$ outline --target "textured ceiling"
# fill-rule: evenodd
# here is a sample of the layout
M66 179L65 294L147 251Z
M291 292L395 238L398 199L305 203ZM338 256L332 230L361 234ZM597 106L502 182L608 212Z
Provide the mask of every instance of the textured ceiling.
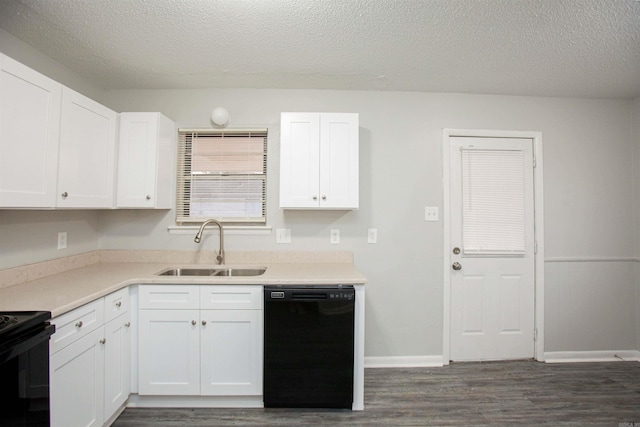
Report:
M453 92L552 96L634 98L640 96L640 1L636 0L0 0L0 27L105 89L136 88L298 88Z

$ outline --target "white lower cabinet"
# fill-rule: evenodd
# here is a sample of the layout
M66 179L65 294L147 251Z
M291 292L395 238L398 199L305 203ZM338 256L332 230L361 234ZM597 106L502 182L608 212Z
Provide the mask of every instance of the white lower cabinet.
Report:
M186 290L184 285L140 285L138 387L139 395L246 396L258 396L262 394L262 286L246 286L242 285L226 286L190 286ZM185 306L198 307L198 309L184 309ZM226 308L212 309L211 306ZM212 295L216 297L212 305ZM171 299L162 296L171 295Z
M50 349L50 387L51 427L102 426L111 422L128 397L130 392L131 346L129 299L128 289L123 289L56 318L52 321L56 326L56 332L52 337Z
M88 426L102 426L104 414L104 364L105 354L104 345L99 342L103 336L102 329L97 329L51 356L50 367L50 383L51 427Z
M202 322L201 337L201 395L262 395L262 310L202 310L201 315Z

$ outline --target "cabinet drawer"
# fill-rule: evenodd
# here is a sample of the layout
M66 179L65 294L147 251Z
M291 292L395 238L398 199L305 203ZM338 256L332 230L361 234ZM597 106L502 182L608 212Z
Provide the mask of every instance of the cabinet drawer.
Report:
M251 310L258 310L262 309L263 295L262 286L248 286L240 285L226 286L225 285L201 286L201 294L200 309L219 309L240 310L244 309Z
M128 312L130 309L130 299L128 287L112 293L104 297L105 315L105 323L110 321L116 318L122 314Z
M199 285L143 285L139 287L139 308L144 309L199 309Z
M104 298L99 299L53 319L52 322L56 327L56 331L52 336L50 342L50 353L53 354L63 348L90 333L104 324Z

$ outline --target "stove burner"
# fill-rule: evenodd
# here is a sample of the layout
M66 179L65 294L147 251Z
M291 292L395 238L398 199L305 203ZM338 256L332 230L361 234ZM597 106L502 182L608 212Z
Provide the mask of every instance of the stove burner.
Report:
M8 315L0 315L0 329L2 329L13 324L17 323L18 320L17 317Z

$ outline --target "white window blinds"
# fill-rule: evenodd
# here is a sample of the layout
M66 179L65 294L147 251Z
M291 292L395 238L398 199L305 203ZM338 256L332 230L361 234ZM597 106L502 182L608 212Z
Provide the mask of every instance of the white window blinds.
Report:
M176 219L176 223L201 222L211 217L227 223L266 223L266 179L267 129L220 130L212 129L179 129L178 148L178 173Z
M465 254L512 254L516 255L525 253L525 204L524 153L520 151L462 149L463 249Z

